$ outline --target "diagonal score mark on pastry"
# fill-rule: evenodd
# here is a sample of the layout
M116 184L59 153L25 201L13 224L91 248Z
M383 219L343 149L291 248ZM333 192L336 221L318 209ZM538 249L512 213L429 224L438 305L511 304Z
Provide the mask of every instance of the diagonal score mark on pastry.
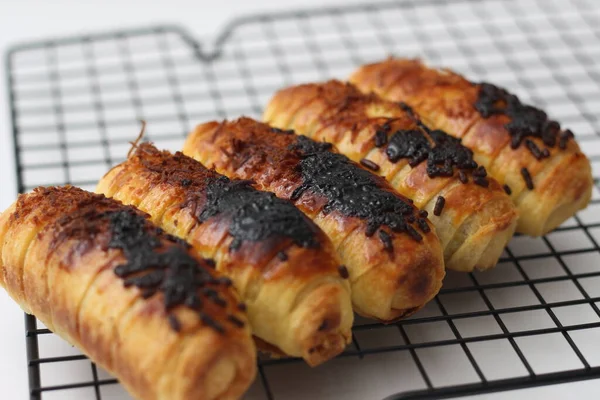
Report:
M173 154L156 149L153 145L145 143L138 146L123 163L114 167L99 182L97 191L148 212L153 222L170 233L186 240L202 255L215 260L216 269L230 278L247 306L250 323L256 336L286 354L304 358L310 365L316 365L342 352L351 339L351 329L353 317L349 282L340 275L341 263L332 244L325 234L290 202L278 198L271 193L255 190L248 181L231 180L180 153Z
M275 94L265 109L264 120L277 128L294 130L315 140L332 143L344 154L387 179L398 192L414 200L416 206L427 211L444 248L444 256L447 268L462 271L471 271L475 268L486 269L495 266L503 249L514 233L517 219L516 209L502 187L473 160L473 153L456 139L438 130L432 131L420 122L417 115L407 106L386 101L373 94L365 95L350 84L333 80L328 82L299 85L284 89Z
M439 291L444 274L441 246L429 223L407 199L398 194L383 180L342 155L331 151L330 145L313 141L305 137L281 133L267 125L248 118L241 118L234 121L212 122L199 125L189 136L184 146L184 153L230 177L255 180L257 187L274 192L278 197L290 200L319 226L331 239L348 271L352 289L353 308L361 314L384 321L391 321L407 316L420 308Z
M93 360L116 376L135 398L154 400L201 398L205 399L238 398L249 387L256 372L256 358L249 325L234 289L184 242L163 232L149 221L146 214L111 199L70 186L35 189L32 193L24 194L0 216L1 283L11 297L17 301L26 312L33 314L53 331L79 348Z
M351 76L350 81L365 93L373 92L391 101L404 102L411 106L431 128L440 129L457 138L461 138L463 144L473 150L477 162L485 167L490 175L506 186L520 214L516 232L537 236L548 233L589 203L593 182L589 160L584 156L569 130L563 130L557 122L550 120L544 112L534 107L524 104L515 96L502 89L487 83L476 84L449 70L429 68L419 60L397 59L391 58L381 62L363 66Z

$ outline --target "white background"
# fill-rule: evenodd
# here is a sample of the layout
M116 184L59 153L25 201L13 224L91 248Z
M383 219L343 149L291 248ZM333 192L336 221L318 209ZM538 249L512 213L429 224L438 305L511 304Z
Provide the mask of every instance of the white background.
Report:
M276 10L282 8L318 6L337 2L318 0L258 0L248 1L216 0L208 2L180 0L154 0L150 1L120 0L91 1L75 0L36 1L30 0L0 0L0 52L4 53L8 45L18 42L79 33L159 23L180 23L199 37L208 38L218 33L219 28L234 16L260 11ZM0 399L27 399L27 375L23 323L23 314L4 292L0 291ZM12 150L12 141L6 96L5 82L2 78L0 85L0 209L6 208L16 196ZM600 383L591 381L487 396L484 398L511 399L599 398Z

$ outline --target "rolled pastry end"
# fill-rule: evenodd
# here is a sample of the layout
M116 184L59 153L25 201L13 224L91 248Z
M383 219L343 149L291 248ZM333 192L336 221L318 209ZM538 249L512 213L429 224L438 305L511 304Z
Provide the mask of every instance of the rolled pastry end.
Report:
M578 211L586 207L591 199L593 180L590 164L586 156L578 152L571 155L558 165L548 175L544 176L541 182L536 182L536 177L533 178L534 190L525 190L517 200L520 209L528 209L532 211L521 215L518 228L519 231L532 236L542 236L559 226Z
M296 342L300 344L301 357L311 366L316 366L341 353L351 341L351 327L353 319L353 315L350 302L346 300L349 295L349 287L344 287L335 282L329 282L320 285L309 293L302 301L291 315L290 324L290 330L296 338Z
M242 345L237 341L229 341L217 347L213 358L208 364L208 368L204 371L199 372L204 375L196 379L196 382L204 382L203 385L194 384L194 380L190 380L187 390L189 394L181 398L189 398L218 399L240 398L247 389L246 382L251 382L256 374L256 362L254 362L254 355L249 353L253 346L247 345ZM190 362L193 362L193 358L198 354L190 353ZM164 398L166 400L171 398L167 392Z
M406 317L416 312L437 295L441 287L445 272L442 249L436 237L430 234L425 236L423 241L410 249L403 249L399 243L395 243L394 252L398 254L391 260L386 260L359 277L353 283L353 299L356 311L363 316L375 318L385 323L390 323Z
M474 185L455 184L444 191L445 205L440 217L435 215L434 210L437 197L433 198L425 207L437 228L437 232L444 244L445 252L446 268L457 271L470 272L475 269L484 270L495 267L503 250L514 234L519 217L518 212L510 197L506 195L497 182L492 181L489 188L484 188ZM453 221L464 218L465 212L469 213L467 217L457 224Z

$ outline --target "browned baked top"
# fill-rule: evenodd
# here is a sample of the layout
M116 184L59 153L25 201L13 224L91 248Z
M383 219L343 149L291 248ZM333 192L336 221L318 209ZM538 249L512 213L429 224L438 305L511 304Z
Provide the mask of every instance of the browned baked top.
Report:
M231 281L227 278L218 276L212 269L213 261L199 258L184 241L167 234L149 222L147 215L132 207L124 205L117 201L70 186L60 187L37 188L32 193L19 196L15 211L11 216L11 224L27 221L30 214L39 209L30 220L41 228L41 232L51 237L48 252L48 258L60 248L61 254L58 267L75 274L85 266L78 263L82 255L92 251L99 251L104 254L113 253L121 256L123 262L113 268L114 274L121 278L125 287L137 287L145 300L156 296L162 297L164 308L161 312L167 314L173 330L181 330L181 324L173 312L176 308L181 307L194 311L202 323L221 333L242 327L244 323L240 318L240 306L230 289Z
M439 129L432 130L427 127L407 104L402 102L396 103L384 100L374 93L363 94L354 85L334 80L321 83L298 85L278 92L272 101L278 101L286 96L306 99L305 105L298 108L319 107L318 117L319 123L313 136L325 138L333 143L348 142L360 154L374 147L381 148L388 160L392 163L405 159L412 168L424 162L428 166L423 170L429 178L458 176L465 184L471 175L474 183L487 188L490 183L484 167L478 165L473 158L473 152L462 144L460 140ZM378 170L379 166L368 160L361 160L368 169ZM366 131L372 136L368 139L358 136Z
M573 139L574 135L570 130L561 128L559 123L549 118L545 112L535 107L522 103L518 97L502 88L486 82L475 83L450 70L429 68L419 60L401 59L391 58L382 62L364 66L351 77L351 81L367 92L372 90L388 99L405 101L413 107L425 118L457 137L465 137L466 145L493 159L507 146L515 150L515 155L521 159L523 168L519 171L522 175L528 189L534 189L531 179L544 167L539 161L550 159L565 149L572 153L579 153L579 148Z
M252 187L250 181L230 179L204 166L200 163L180 152L173 154L167 151L161 151L149 143L140 144L126 162L120 165L121 170L142 178L148 183L147 191L157 187L162 188L170 194L169 199L174 206L187 211L196 222L189 230L201 224L212 227L203 229L202 235L225 231L234 238L229 247L230 257L244 265L252 264L255 268L264 269L275 255L282 260L287 260L286 250L293 245L317 251L334 251L328 247L328 238L311 220L290 202L276 197L273 193L260 191ZM338 265L332 265L333 259L327 257L308 263L294 263L293 270L287 272L297 275L312 275L316 270L329 269L337 271Z
M384 246L392 252L392 233L404 233L416 241L422 241L422 235L430 233L430 227L426 218L412 205L412 201L396 193L383 178L372 174L366 169L335 151L330 144L317 142L289 131L283 131L248 118L241 118L235 121L223 121L206 141L212 143L226 155L230 164L229 168L239 175L255 177L257 183L274 191L281 197L290 199L301 207L315 214L321 212L326 214L334 212L346 217L357 218L365 222L367 236L371 236L377 232Z

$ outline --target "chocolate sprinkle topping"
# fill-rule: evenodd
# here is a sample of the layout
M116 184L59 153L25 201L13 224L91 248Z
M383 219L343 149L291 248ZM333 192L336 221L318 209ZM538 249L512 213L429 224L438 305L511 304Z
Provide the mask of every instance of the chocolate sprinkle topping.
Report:
M505 192L509 195L513 194L512 193L510 186L509 186L506 184L504 184L503 187Z
M474 183L480 186L487 188L489 185L489 180L485 179L487 178L476 176L474 176L474 180L473 178Z
M505 115L511 119L505 126L511 137L511 146L514 150L519 147L524 140L529 151L539 160L549 156L549 152L545 152L536 145L529 137L541 139L545 146L552 148L556 145L557 137L561 128L559 123L549 119L545 112L537 108L521 103L517 96L509 93L505 90L489 83L481 83L478 98L474 106L483 118L488 118L493 115ZM559 140L559 146L561 149L565 147L567 138L562 147Z
M285 130L279 128L273 127L271 127L271 130L276 133L282 134L291 135L295 133L293 129Z
M389 160L394 163L404 158L408 159L410 167L414 167L426 160L431 151L430 143L420 130L399 130L394 133L390 139L386 152Z
M233 315L229 315L227 318L229 322L230 322L240 328L241 328L245 325L244 322L235 316Z
M325 319L320 325L318 328L318 331L324 331L329 328L329 323L327 319Z
M181 305L197 305L192 309L200 309L202 302L199 296L208 290L215 291L208 286L219 284L207 270L201 267L199 263L189 252L189 245L183 241L170 235L165 234L162 230L152 227L143 215L130 208L123 210L105 213L102 217L108 219L111 235L108 247L121 250L127 261L114 269L114 273L124 280L124 286L136 286L143 290L143 296L149 298L159 291L164 293L164 304L167 311ZM174 330L178 331L180 327L179 321L170 313L168 321ZM163 237L174 244L166 247L159 237ZM212 326L213 320L208 316L203 314L208 326Z
M389 124L385 124L380 127L380 128L376 130L375 139L375 145L376 147L380 147L384 146L387 142L387 135L390 129L390 125Z
M485 168L486 167L480 166L478 168L473 171L473 176L476 177L485 177L487 176L487 172Z
M465 184L468 183L468 178L465 172L461 170L462 171L459 171L458 177L461 182L461 183Z
M259 241L274 237L286 237L292 239L295 244L302 247L318 247L319 243L316 237L318 229L312 222L291 203L277 198L274 194L257 190L250 186L250 181L232 181L222 175L210 180L206 189L206 204L197 216L199 221L203 222L216 215L220 214L231 215L231 222L229 226L229 233L235 238L230 245L230 251L238 250L243 241Z
M453 176L454 172L454 166L460 170L471 170L477 168L477 164L473 159L473 152L469 149L461 144L461 140L453 137L440 130L428 131L430 137L434 140L435 146L428 155L427 164L427 172L430 177L441 176Z
M360 164L373 171L377 171L380 169L379 165L372 161L364 158L360 160Z
M223 334L225 333L225 329L224 328L221 324L216 321L215 321L207 315L205 313L201 312L200 314L200 318L203 323L208 326L209 326L219 333Z
M427 218L428 216L428 212L425 210L420 210L419 212L419 216L421 216L423 218Z
M290 150L297 152L301 159L298 168L302 175L302 183L291 195L292 200L298 200L305 191L309 190L313 193L324 196L328 201L322 210L325 214L336 211L344 215L359 218L367 222L366 235L371 237L381 226L386 226L393 232L405 232L416 240L423 239L407 221L407 217L414 214L416 210L406 199L385 189L385 185L380 177L373 175L368 171L358 167L344 155L328 151L327 143L316 142L304 136L298 136L296 142L290 145Z
M521 173L525 181L526 185L529 190L533 190L534 188L534 186L531 175L526 167L524 167L521 169Z
M559 148L564 150L565 149L566 149L567 142L569 138L573 138L574 136L572 132L568 129L561 133L559 140Z
M278 259L282 261L287 261L288 259L288 258L287 254L283 251L279 251L277 254Z
M438 196L438 197L435 204L433 213L434 213L435 216L440 216L444 207L445 203L445 198L442 196Z
M340 275L343 279L348 279L349 277L349 273L346 266L345 265L341 265L338 267L338 271Z
M430 228L428 224L426 219L421 218L417 220L417 223L422 231L426 233L430 232Z
M168 319L168 321L171 327L174 331L179 332L181 331L181 324L180 322L175 315L171 314L169 314Z
M393 245L391 236L385 231L380 229L379 233L379 237L386 251L391 252L393 251Z
M455 138L440 130L431 130L421 122L408 105L400 103L401 108L418 124L419 129L398 130L390 137L386 152L389 160L394 163L402 159L408 159L409 166L414 167L427 160L427 173L430 178L441 176L450 177L454 175L455 168L459 170L459 179L465 184L468 180L463 170L472 170L477 168L477 164L473 159L473 152L462 144L460 139Z

